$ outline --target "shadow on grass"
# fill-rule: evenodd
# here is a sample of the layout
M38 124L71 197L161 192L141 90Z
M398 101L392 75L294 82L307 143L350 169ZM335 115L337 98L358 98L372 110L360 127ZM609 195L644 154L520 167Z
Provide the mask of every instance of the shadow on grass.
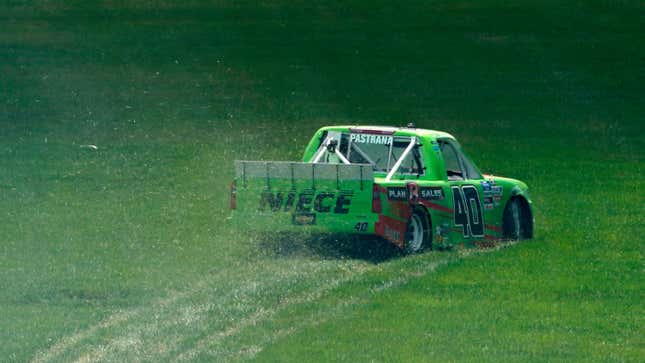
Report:
M358 259L377 264L403 255L400 249L379 237L349 234L310 234L288 233L280 233L269 235L255 235L259 248L265 255L280 258L303 256L317 256L327 259Z

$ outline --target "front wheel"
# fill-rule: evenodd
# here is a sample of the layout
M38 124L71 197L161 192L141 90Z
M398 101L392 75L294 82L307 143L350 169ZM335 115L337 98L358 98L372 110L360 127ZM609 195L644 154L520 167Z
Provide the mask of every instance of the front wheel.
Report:
M504 211L503 220L503 228L504 238L508 240L519 240L526 239L531 237L530 225L528 225L527 220L530 216L526 206L521 198L513 198L507 205Z
M430 249L431 247L430 220L426 212L419 209L415 209L409 219L407 225L405 243L405 251L408 253L417 253L425 249Z

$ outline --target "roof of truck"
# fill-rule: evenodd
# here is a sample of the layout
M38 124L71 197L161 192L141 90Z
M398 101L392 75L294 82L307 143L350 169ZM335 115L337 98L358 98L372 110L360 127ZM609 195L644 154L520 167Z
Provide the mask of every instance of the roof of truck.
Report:
M388 134L398 136L414 136L425 137L430 136L434 138L448 138L455 139L451 134L441 131L411 127L397 127L385 126L363 125L336 125L334 126L327 126L320 129L320 131L346 131L362 133Z

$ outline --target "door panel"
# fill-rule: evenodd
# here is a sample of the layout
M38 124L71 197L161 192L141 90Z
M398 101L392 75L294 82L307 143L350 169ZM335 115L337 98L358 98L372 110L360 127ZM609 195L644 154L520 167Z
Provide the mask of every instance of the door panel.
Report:
M485 218L481 200L481 187L471 181L454 181L450 182L451 186L454 214L453 221L454 231L456 232L461 228L461 233L464 238L479 238L484 237L484 226Z
M450 186L453 211L452 228L452 232L466 239L477 238L483 238L485 235L485 222L487 214L483 207L483 197L482 180L481 175L452 140L439 140L444 162L446 173L446 177Z

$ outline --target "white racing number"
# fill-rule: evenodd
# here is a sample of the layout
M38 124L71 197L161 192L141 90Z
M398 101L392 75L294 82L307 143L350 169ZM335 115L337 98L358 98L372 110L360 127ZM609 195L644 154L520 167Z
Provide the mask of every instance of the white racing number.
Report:
M452 187L454 207L454 222L455 226L462 227L464 237L484 237L484 224L480 201L476 187L472 185L464 185L460 187L456 186Z

